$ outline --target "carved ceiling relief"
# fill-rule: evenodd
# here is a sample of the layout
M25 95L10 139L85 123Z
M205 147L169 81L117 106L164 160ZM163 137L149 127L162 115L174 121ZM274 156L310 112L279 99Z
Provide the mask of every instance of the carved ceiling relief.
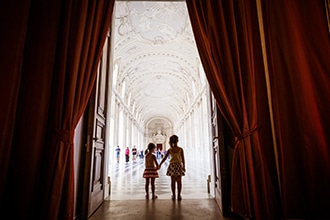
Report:
M184 3L160 2L156 4L152 2L119 2L116 17L118 21L118 32L121 36L138 35L142 37L142 38L155 44L162 44L166 42L171 41L187 30L186 28L187 24L186 17L187 12L185 7L182 7Z
M199 94L199 80L198 70L200 62L191 27L185 2L181 1L176 2L150 1L115 1L116 6L114 13L115 23L113 39L114 44L113 51L113 57L115 61L119 60L117 72L117 86L113 86L118 89L118 95L122 95L123 100L127 102L128 109L135 111L138 116L142 127L148 128L146 134L157 134L158 128L147 126L149 122L157 118L164 118L159 121L161 134L165 133L169 134L175 126L178 126L183 119L186 111L195 99L194 94ZM197 89L193 93L193 87Z

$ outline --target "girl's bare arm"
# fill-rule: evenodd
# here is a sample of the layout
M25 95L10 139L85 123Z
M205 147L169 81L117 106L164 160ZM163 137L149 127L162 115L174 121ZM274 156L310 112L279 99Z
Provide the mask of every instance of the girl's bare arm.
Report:
M155 155L153 155L153 160L156 165L157 168L159 166L158 163L158 162Z
M161 167L161 166L167 158L169 154L169 150L168 150L165 155L161 162L160 161L159 167Z
M182 160L183 168L185 171L185 161L184 152L182 148L181 152L181 156Z

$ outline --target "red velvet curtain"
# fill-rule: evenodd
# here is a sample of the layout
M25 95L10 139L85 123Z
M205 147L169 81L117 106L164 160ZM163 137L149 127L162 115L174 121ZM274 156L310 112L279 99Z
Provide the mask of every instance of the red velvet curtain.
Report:
M256 5L256 1L216 1L190 0L187 4L193 30L199 52L207 78L220 110L230 126L235 136L236 144L234 150L232 167L231 194L232 210L246 218L261 219L279 219L280 215L276 171L273 152L265 78Z
M330 201L330 134L329 130L330 124L330 47L329 34L324 1L276 0L266 0L263 5L264 18L271 86L273 97L276 135L279 151L283 207L286 218L311 218L315 219L329 217Z
M197 45L207 77L220 109L236 137L236 142L232 167L232 210L246 217L254 219L302 218L318 218L327 216L326 210L330 207L329 201L330 195L329 190L330 180L329 135L326 129L330 126L329 109L330 80L329 79L330 66L329 34L327 30L324 1L276 1L268 0L262 1L266 43L266 56L268 60L275 125L276 142L279 153L280 183L278 187L274 156L272 152L273 144L270 127L267 102L265 82L263 75L264 64L262 59L256 8L256 1L220 1L186 0Z
M84 1L14 1L2 2L1 11L1 27L4 31L0 37L1 50L1 105L6 106L1 108L1 123L0 127L1 135L1 184L1 214L9 212L11 218L24 219L73 219L73 139L74 129L86 106L95 81L97 66L110 25L114 0Z

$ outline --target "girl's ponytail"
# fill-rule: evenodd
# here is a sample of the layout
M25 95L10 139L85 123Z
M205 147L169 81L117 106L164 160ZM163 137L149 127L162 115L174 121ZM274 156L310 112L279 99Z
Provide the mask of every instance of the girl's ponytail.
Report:
M149 143L147 149L145 150L145 154L149 153L149 151L150 151L155 148L156 148L156 145L153 143Z

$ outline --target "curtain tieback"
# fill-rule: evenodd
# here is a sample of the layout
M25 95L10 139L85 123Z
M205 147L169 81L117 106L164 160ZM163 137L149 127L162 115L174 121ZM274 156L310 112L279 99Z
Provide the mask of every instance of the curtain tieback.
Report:
M56 129L55 127L54 131L55 137L56 139L64 142L67 143L73 144L73 130Z
M253 128L246 132L235 137L235 142L238 143L238 142L246 137L247 137L253 134L256 130L260 128L260 126L259 122L257 123L253 126Z

